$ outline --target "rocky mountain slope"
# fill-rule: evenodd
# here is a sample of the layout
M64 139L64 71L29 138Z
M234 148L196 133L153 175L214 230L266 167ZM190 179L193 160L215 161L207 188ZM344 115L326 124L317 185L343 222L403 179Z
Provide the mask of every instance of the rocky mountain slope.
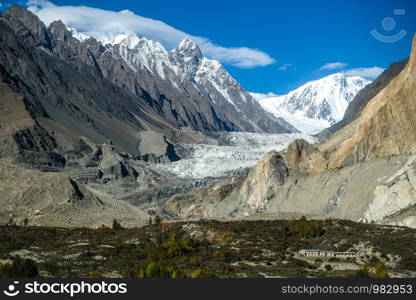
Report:
M387 224L397 224L415 227L416 223L415 139L416 59L416 36L415 36L409 60L403 70L380 90L361 110L353 121L321 143L313 145L301 140L293 142L286 150L279 153L273 152L263 157L250 174L242 179L232 179L219 183L193 194L178 195L168 201L163 208L167 216L181 219L194 218L200 216L213 218L217 216L227 219L246 217L251 218L284 218L304 215L317 218L338 218ZM213 196L204 202L204 194Z
M43 28L42 34L46 34L47 30L41 22L27 11L23 14L28 18L20 19L10 15L11 10L5 13L0 23L1 28L0 45L1 49L0 60L1 68L0 79L16 93L21 95L27 111L32 118L36 120L37 125L43 128L50 134L54 132L56 140L60 137L68 141L69 137L74 138L85 137L96 143L102 143L112 139L119 151L123 151L136 155L140 155L137 145L137 131L150 130L170 135L172 131L178 129L176 125L166 120L142 99L116 86L98 74L94 68L84 65L82 72L72 64L67 64L52 53L46 46L52 40L39 38L36 28ZM35 29L33 30L25 25L22 20L31 24Z
M361 90L371 82L359 76L346 76L342 73L337 73L328 76L321 79L309 82L284 96L265 97L259 101L263 108L277 117L281 117L285 119L296 128L302 132L314 134L338 122L342 119L349 104L357 94Z

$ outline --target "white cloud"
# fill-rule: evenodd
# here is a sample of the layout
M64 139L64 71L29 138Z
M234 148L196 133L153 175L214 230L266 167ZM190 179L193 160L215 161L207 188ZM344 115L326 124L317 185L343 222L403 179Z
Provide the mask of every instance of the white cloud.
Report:
M284 64L278 68L278 70L285 71L290 69L294 66L291 64Z
M242 68L250 68L269 65L275 63L275 60L266 53L259 50L245 47L224 47L213 43L207 38L190 35L169 25L164 22L140 16L128 10L124 10L117 12L84 6L59 6L44 0L29 0L27 4L29 9L37 15L47 25L56 20L60 20L69 27L76 29L79 32L107 42L120 33L128 31L132 31L141 36L161 42L169 51L177 46L183 38L188 37L198 43L202 51L207 57L218 60L223 63Z
M344 74L347 76L360 76L372 80L379 76L384 70L385 69L375 66L374 67L364 68L356 68L344 71Z
M271 92L267 93L268 94L260 93L250 92L250 94L256 101L260 101L264 99L274 97L278 97L278 95Z
M319 70L332 70L345 68L347 65L346 63L338 62L333 62L331 63L327 63L320 67Z

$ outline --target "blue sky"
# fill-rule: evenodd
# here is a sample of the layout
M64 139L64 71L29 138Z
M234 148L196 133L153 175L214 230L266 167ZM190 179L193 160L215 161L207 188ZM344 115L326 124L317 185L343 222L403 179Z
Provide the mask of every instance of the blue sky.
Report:
M262 0L250 1L222 0L200 1L191 0L175 1L156 0L148 1L115 1L81 0L65 1L53 0L54 6L85 6L114 11L128 10L136 15L161 21L183 33L191 36L202 37L201 43L205 43L203 49L212 57L221 60L229 72L248 90L261 93L272 92L279 94L285 93L312 79L316 79L341 70L356 74L376 69L356 69L377 67L386 68L391 63L408 57L412 38L416 28L416 0L316 0L270 1ZM373 37L369 32L374 29L387 37L404 30L408 33L404 38L394 43L383 43ZM405 9L405 14L394 15L394 9ZM15 1L1 1L3 9ZM383 29L382 20L389 16L390 31L385 21ZM44 1L32 0L32 2L41 2L44 6ZM392 29L392 18L396 26ZM167 40L171 32L167 31ZM321 67L327 64L326 68Z

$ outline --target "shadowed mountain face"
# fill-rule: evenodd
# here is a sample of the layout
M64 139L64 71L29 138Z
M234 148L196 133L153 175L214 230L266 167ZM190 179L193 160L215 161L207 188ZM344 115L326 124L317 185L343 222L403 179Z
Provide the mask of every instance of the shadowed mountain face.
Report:
M24 23L6 13L5 17L11 20L3 19L0 23L0 80L5 83L14 91L22 96L29 115L36 120L37 124L56 134L80 137L86 137L97 143L102 143L108 140L112 140L119 151L123 151L138 155L137 144L137 132L141 130L153 130L166 133L176 128L175 124L165 120L140 98L116 86L101 76L95 69L88 66L83 66L82 72L74 66L63 61L54 55L46 46L52 42L48 39L42 40L36 33L41 32L43 36L47 36L47 32L42 23L32 15L30 26L35 27L36 31L26 27Z

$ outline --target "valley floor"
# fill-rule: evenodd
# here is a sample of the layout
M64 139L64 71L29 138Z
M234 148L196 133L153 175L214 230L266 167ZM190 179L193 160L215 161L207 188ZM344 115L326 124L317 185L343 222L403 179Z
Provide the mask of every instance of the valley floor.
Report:
M11 263L17 264L16 258L31 259L39 270L38 277L107 277L111 278L124 277L238 277L370 277L387 275L379 270L385 270L390 277L416 277L415 242L416 230L407 228L357 223L339 220L309 221L303 218L298 220L221 222L215 221L204 221L188 223L160 223L132 229L124 229L116 223L114 228L103 227L98 229L75 228L71 229L59 228L4 226L0 227L0 277L13 277ZM347 259L331 258L307 258L299 256L300 249L313 249L356 252L356 257Z

